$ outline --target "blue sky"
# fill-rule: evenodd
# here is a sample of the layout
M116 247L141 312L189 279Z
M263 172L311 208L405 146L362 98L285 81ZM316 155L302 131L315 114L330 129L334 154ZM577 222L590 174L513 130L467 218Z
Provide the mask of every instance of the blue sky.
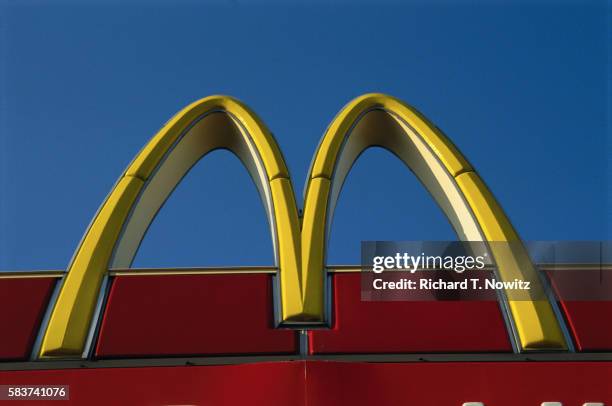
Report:
M166 120L185 105L206 95L222 93L238 97L254 109L273 131L289 165L300 205L307 169L320 137L335 114L351 99L365 92L387 92L417 107L447 133L490 186L524 240L612 240L609 104L609 61L610 11L605 1L525 2L423 2L338 4L273 4L178 2L90 4L0 1L0 269L64 269L95 211L130 160ZM197 164L170 198L146 236L133 266L243 265L272 263L271 243L264 211L246 171L229 152L215 152ZM446 240L455 238L446 218L408 170L386 151L370 150L358 161L348 179L337 208L328 256L331 263L358 263L360 240Z

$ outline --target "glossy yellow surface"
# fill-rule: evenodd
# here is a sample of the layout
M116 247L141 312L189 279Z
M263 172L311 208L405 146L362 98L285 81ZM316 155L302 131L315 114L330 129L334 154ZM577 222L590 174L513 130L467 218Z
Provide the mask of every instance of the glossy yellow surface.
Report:
M262 160L266 166L268 176L270 180L279 177L289 178L289 174L283 158L274 138L261 121L247 106L233 98L225 96L210 96L192 103L180 111L168 121L140 152L125 172L127 176L136 176L146 180L158 165L160 160L177 140L182 133L197 119L205 113L216 111L224 112L231 115L252 135L258 153L262 155Z
M107 268L107 263L124 221L131 206L143 185L143 180L130 176L121 178L101 208L91 225L73 259L54 307L41 347L41 356L81 356L90 321L94 311L101 283Z
M311 178L322 177L331 177L344 137L348 133L355 122L365 113L374 109L380 109L394 113L399 116L418 133L422 136L453 176L462 172L473 169L466 159L459 153L454 145L435 126L431 124L419 113L414 109L395 98L384 94L366 94L351 101L334 119L328 128L319 148L310 174Z
M324 284L326 243L334 207L346 175L362 151L372 146L381 146L393 152L412 169L445 212L460 238L468 240L520 241L506 216L484 183L450 140L413 108L392 97L380 94L370 94L355 99L338 114L328 128L315 155L307 183L303 217L299 219L294 192L284 159L273 137L256 115L236 99L224 96L211 96L191 104L171 118L139 153L123 174L92 222L75 254L53 310L41 344L40 357L81 357L104 276L111 266L122 268L128 267L148 226L157 211L191 165L213 149L225 147L241 158L257 185L269 217L280 281L281 321L287 323L324 322ZM522 350L567 348L556 318L548 301L511 301L509 307ZM520 275L537 281L536 273L523 248L504 250L493 244L490 249L504 280Z
M278 252L281 304L281 321L300 319L303 309L300 259L301 255L300 248L300 225L297 211L295 207L295 195L289 179L276 179L271 182L275 214L278 232Z
M302 281L304 306L309 318L322 321L324 317L324 285L323 280L325 273L325 266L326 218L331 183L329 179L323 178L310 179L308 186L309 194L305 201L302 228Z
M509 297L509 306L523 350L546 349L567 349L563 335L550 303L545 299L545 295L534 267L516 232L501 208L485 184L474 171L457 176L457 181L474 212L483 231L486 240L494 242L490 244L490 249L498 267L500 277L505 281L511 281L515 278L532 281L530 294L533 300L523 297ZM494 243L496 242L509 242L512 244Z

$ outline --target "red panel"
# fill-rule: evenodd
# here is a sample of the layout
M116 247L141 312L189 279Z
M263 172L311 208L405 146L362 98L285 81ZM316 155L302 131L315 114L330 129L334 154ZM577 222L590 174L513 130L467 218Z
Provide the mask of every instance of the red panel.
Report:
M263 405L267 406L282 405L326 406L349 405L373 405L380 406L403 405L441 406L458 405L468 401L479 401L487 405L499 406L538 405L545 401L557 401L567 405L581 405L586 402L612 403L612 362L528 362L446 363L361 363L310 361L295 361L218 366L76 369L37 371L0 371L0 384L69 385L70 399L60 404L93 405ZM38 401L37 404L58 403ZM10 402L16 404L33 404L22 402Z
M99 336L96 353L100 357L222 354L293 353L297 347L296 332L289 330L273 329L273 306L271 276L263 274L225 275L178 275L146 276L119 276L113 281Z
M329 330L315 330L310 332L310 353L395 353L418 352L508 352L512 351L505 325L498 303L493 301L361 301L360 280L360 273L334 274L334 327Z
M42 318L46 309L56 278L20 278L0 279L0 360L14 360L25 359L29 357Z
M609 320L612 320L612 302L608 301L560 301L561 307L565 313L568 326L574 337L577 350L582 351L591 351L612 350L612 325Z
M70 401L7 402L11 405L28 404L42 405L46 404L59 405L128 405L132 406L145 405L215 405L286 406L295 404L295 400L304 398L304 368L303 363L279 362L269 363L217 366L210 366L127 368L73 369L38 371L0 372L0 384L26 384L69 385Z
M420 405L458 406L469 401L479 401L488 406L521 406L538 405L546 401L557 401L570 406L579 406L586 402L602 402L608 405L612 404L612 363L583 362L570 362L444 363L403 363L399 364L310 362L307 366L308 381L306 394L309 405L325 406L346 405Z
M608 269L587 268L576 270L571 270L561 269L548 271L547 274L551 281L561 308L565 314L568 326L573 335L576 347L580 351L593 351L612 350L612 325L606 320L612 320L612 272Z

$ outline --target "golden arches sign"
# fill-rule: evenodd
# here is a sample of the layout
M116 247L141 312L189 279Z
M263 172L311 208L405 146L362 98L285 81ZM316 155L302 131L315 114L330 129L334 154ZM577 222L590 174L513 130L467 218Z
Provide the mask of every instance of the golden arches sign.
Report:
M40 352L41 357L81 357L103 280L109 268L129 266L150 223L163 203L188 170L201 158L213 149L224 148L230 150L242 161L256 183L269 219L280 281L280 322L302 324L324 322L324 278L326 241L335 204L345 178L353 163L364 150L371 146L382 146L398 156L417 176L446 214L460 239L472 241L521 241L508 219L480 177L445 135L413 108L390 96L379 94L368 94L351 101L333 120L322 139L314 157L308 178L303 217L299 216L294 192L284 159L274 138L257 116L238 100L224 96L211 96L192 103L169 120L137 156L120 178L92 221L73 257L44 334ZM561 327L549 301L540 299L531 301L508 301L510 317L517 334L520 350L568 349ZM522 245L511 250L491 243L490 250L502 280L524 279L537 280L536 271ZM537 285L532 290L534 297L541 297L542 287Z

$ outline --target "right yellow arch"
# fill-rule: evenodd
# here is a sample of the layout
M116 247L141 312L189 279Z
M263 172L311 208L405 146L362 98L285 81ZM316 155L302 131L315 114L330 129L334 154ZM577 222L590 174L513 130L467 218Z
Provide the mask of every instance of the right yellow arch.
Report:
M380 146L395 154L413 171L444 211L460 239L469 241L512 242L512 244L488 244L502 281L511 281L515 278L532 281L531 300L508 300L508 306L520 349L527 350L568 348L560 325L550 303L547 299L535 269L518 235L500 206L483 181L465 158L442 132L414 109L395 98L381 94L367 94L352 101L335 117L323 137L314 157L307 182L302 230L302 287L304 314L313 318L323 315L323 278L325 266L325 249L335 205L346 176L355 161L364 150L373 146Z

